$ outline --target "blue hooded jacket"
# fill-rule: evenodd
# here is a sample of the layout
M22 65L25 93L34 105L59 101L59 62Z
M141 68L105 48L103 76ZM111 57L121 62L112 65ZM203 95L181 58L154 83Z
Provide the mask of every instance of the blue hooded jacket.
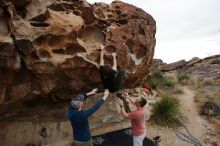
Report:
M89 124L88 120L89 116L90 116L99 109L101 105L105 102L103 99L100 99L97 103L90 108L86 110L83 110L79 111L70 106L67 114L72 126L73 130L73 136L74 140L81 141L86 141L90 140L91 136L89 128Z

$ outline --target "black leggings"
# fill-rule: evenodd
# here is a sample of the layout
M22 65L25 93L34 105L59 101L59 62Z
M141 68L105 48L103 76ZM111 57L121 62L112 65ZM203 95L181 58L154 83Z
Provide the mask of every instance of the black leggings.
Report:
M123 80L125 75L125 71L123 70L114 71L116 72L112 74L114 75L111 74L111 75L102 68L105 66L100 66L99 71L100 71L100 75L104 88L109 90L112 93L117 91L121 89L122 89Z
M114 81L114 91L115 89L114 93L115 92L119 90L122 89L123 81L125 75L125 71L123 70L119 70L117 73L117 74Z

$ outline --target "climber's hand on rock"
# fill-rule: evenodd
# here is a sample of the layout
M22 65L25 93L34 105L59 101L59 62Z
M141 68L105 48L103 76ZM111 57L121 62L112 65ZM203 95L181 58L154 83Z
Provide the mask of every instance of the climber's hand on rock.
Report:
M116 52L115 52L111 54L113 55L111 56L116 57Z
M101 50L102 51L103 51L105 46L102 44L100 48Z
M91 91L92 94L96 94L98 90L99 89L95 88Z

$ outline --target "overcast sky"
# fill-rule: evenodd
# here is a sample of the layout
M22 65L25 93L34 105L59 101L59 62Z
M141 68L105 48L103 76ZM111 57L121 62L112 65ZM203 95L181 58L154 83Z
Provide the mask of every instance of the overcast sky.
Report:
M141 8L153 16L156 21L157 25L157 31L156 36L157 42L155 50L154 58L159 58L168 63L180 60L181 59L189 60L193 57L198 57L202 58L213 55L220 54L220 0L121 0L121 1L129 3ZM91 3L98 2L104 2L110 4L113 0L86 0Z

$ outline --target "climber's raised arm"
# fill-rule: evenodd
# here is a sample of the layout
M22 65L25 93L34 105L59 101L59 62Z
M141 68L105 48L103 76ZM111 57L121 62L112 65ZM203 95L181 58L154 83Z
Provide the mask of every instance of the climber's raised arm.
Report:
M117 65L116 56L116 52L114 52L113 54L112 52L113 60L113 64L112 69L116 71L117 71Z
M100 66L104 66L104 45L102 44L100 48L101 51L100 56Z

